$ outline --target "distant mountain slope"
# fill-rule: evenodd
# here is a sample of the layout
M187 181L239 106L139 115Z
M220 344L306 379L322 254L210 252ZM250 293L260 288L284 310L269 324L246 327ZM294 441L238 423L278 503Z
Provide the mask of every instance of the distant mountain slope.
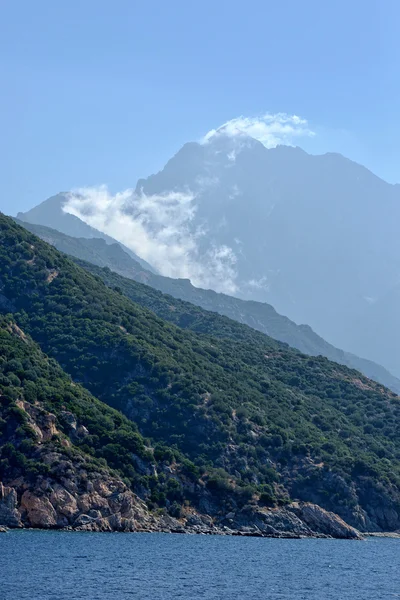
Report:
M154 268L129 249L119 242L90 226L74 215L66 213L61 209L67 200L65 193L60 193L49 198L30 210L24 213L18 213L17 218L22 221L32 224L42 225L53 228L72 237L80 237L88 239L102 239L108 244L117 244L132 258L148 270L154 272Z
M61 251L100 267L106 267L123 276L148 285L164 293L193 304L207 310L219 313L262 332L307 354L325 356L331 360L359 370L365 375L379 382L400 394L400 381L381 366L375 363L338 349L325 341L306 325L297 325L289 319L277 313L271 305L254 301L245 301L209 290L197 289L187 280L177 280L154 274L146 270L123 251L118 244L107 245L102 239L92 239L74 238L46 227L19 222L25 227ZM108 285L121 287L130 298L149 308L167 320L171 320L180 326L186 326L177 317L178 313L170 311L161 311L159 301L162 296L142 292L140 287L131 286L126 282L119 281L111 275L91 269L102 277ZM183 307L183 314L190 313L190 307ZM90 269L89 264L84 266Z
M330 360L360 371L368 377L392 389L395 393L400 394L400 380L378 364L338 349L326 342L309 327L305 325L297 325L285 317L281 316L269 305L252 301L244 301L208 290L200 290L194 287L186 280L168 280L165 286L153 281L153 277L149 280L149 285L163 292L150 291L148 286L121 276L105 267L101 268L80 260L78 264L98 276L109 286L119 288L132 300L152 310L159 316L184 328L216 335L212 328L203 331L205 315L204 311L199 314L195 306L223 315L260 332L312 356L325 356ZM222 335L238 339L242 339L242 331L228 325L222 329ZM169 294L175 298L187 297L191 300L178 303L164 295ZM138 280L143 278L144 273L138 273ZM170 285L170 281L178 285Z
M27 333L79 383L85 386L100 399L119 409L136 422L142 435L151 438L152 447L174 446L194 463L193 474L204 474L203 487L210 496L199 508L212 505L217 514L226 515L234 499L236 508L255 501L281 505L293 498L315 502L328 509L336 510L345 520L364 529L397 529L400 525L400 399L388 390L352 370L321 357L308 357L254 331L251 343L197 333L176 327L112 289L59 252L9 219L0 214L0 297L18 327ZM221 318L237 328L241 326L215 314L216 327L220 327ZM174 488L178 498L181 485Z
M185 225L196 242L196 259L206 266L208 252L213 248L229 248L235 260L230 271L221 270L219 290L223 290L224 278L229 277L236 286L236 295L242 298L267 302L296 322L308 324L325 339L336 346L379 363L400 378L400 330L398 305L383 301L400 282L400 237L397 232L400 219L400 186L387 183L362 166L338 154L310 155L299 148L281 146L268 150L259 142L243 135L232 137L221 131L204 144L186 143L159 173L137 182L136 194L156 198L171 192L192 192L192 216ZM130 218L136 218L136 204L133 196L126 204L125 211Z

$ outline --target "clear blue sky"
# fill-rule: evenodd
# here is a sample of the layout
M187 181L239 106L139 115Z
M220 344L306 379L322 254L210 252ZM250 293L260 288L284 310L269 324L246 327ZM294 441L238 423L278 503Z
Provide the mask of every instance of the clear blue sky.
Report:
M12 214L30 207L58 191L86 185L108 184L113 192L135 186L137 179L157 171L184 142L198 139L209 130L234 117L281 111L306 117L318 136L299 144L310 152L338 151L362 163L392 182L400 181L400 37L400 3L396 0L337 0L330 2L307 0L240 0L156 0L0 0L0 135L1 211Z

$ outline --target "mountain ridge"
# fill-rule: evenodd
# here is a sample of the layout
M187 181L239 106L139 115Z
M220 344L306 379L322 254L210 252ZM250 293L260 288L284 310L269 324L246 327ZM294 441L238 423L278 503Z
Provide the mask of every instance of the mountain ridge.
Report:
M236 296L269 303L296 322L309 324L316 332L333 345L381 364L395 375L400 376L400 327L390 328L390 322L396 323L396 306L387 314L382 308L381 315L386 324L385 334L376 327L368 337L364 335L372 318L371 303L378 303L397 284L400 274L400 246L396 229L400 216L400 186L387 183L363 166L335 153L312 155L284 145L269 150L260 143L251 147L240 147L240 139L227 138L226 142L231 149L239 151L230 157L231 152L222 152L211 142L183 147L158 173L138 182L137 191L152 196L174 191L192 190L193 196L194 217L187 225L195 236L196 227L207 233L198 238L197 254L205 260L210 247L229 247L234 255Z
M361 371L367 376L380 382L399 394L400 390L400 381L379 365L333 347L319 336L308 325L297 325L284 316L278 314L271 306L254 301L246 301L215 292L193 287L189 280L176 280L148 272L126 255L119 246L105 245L99 240L76 239L42 226L20 222L21 225L56 247L60 251L101 267L107 267L121 275L150 286L174 297L234 319L310 355L323 355L330 359ZM116 281L113 285L120 285Z
M108 244L117 244L132 258L148 270L154 272L153 267L120 242L112 238L106 234L95 229L74 215L63 211L63 207L68 201L68 192L61 192L47 199L38 205L25 212L18 212L17 219L29 223L53 227L57 230L73 237L80 237L88 239L103 239Z

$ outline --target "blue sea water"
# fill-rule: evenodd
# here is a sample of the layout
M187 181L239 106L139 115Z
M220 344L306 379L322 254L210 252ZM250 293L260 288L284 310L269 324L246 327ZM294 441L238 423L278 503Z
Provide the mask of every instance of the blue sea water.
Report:
M156 534L119 534L30 531L14 531L0 535L0 600L170 600L174 599L189 600L288 600L379 600L389 598L400 598L400 539L368 539L362 542L333 540L288 540L253 538Z

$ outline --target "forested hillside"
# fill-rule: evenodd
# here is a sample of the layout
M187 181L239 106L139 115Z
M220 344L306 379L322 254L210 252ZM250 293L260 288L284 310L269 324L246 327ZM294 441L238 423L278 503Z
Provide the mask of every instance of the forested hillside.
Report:
M313 536L321 537L358 538L358 532L335 516L314 505L299 503L286 504L282 507L265 507L270 503L264 494L226 480L222 489L218 484L219 471L211 469L201 472L175 449L157 444L152 448L137 432L134 424L121 414L99 401L69 378L55 361L45 356L29 337L18 327L10 316L0 316L0 531L5 527L62 528L95 531L150 531L233 534L284 537Z
M392 529L399 526L400 477L399 398L388 390L353 371L325 359L306 356L256 332L251 342L196 333L176 327L125 297L120 291L109 289L100 278L90 274L53 248L2 215L0 221L0 301L4 311L12 312L17 325L26 332L78 382L100 399L123 412L136 423L141 433L156 443L174 446L194 463L199 471L214 473L206 485L224 495L237 485L249 497L258 492L266 503L285 503L291 498L313 501L336 512L358 527Z
M138 432L134 424L120 413L94 398L87 390L73 382L54 360L45 356L31 339L8 316L0 316L0 485L13 487L8 503L2 504L4 493L0 495L0 524L59 527L72 525L107 530L130 530L150 524L148 506L172 507L175 512L174 501L178 498L182 505L184 494L189 498L187 482L196 482L196 471L193 465L181 458L178 451L150 447ZM173 482L168 476L171 461L175 465ZM140 499L147 501L147 506Z
M361 371L365 375L390 388L398 394L400 393L400 381L380 365L334 347L319 336L308 325L298 325L286 317L277 313L271 305L260 302L243 300L213 291L194 287L188 279L175 279L158 275L146 269L130 256L118 244L107 244L103 239L95 238L89 239L72 237L45 226L19 221L23 226L63 252L100 267L107 267L113 272L138 282L146 284L166 294L191 303L204 309L215 312L247 325L310 355L321 355L336 362ZM124 282L121 286L130 298L141 303L139 297L145 303L147 297L158 298L162 296L151 295L151 291L141 292L140 287ZM118 286L115 274L96 271L103 279L107 278L110 285ZM170 315L168 319L178 324L176 315ZM194 306L186 308L184 312L195 312ZM157 314L165 318L167 313L160 314L156 309ZM84 266L94 271L94 267Z

